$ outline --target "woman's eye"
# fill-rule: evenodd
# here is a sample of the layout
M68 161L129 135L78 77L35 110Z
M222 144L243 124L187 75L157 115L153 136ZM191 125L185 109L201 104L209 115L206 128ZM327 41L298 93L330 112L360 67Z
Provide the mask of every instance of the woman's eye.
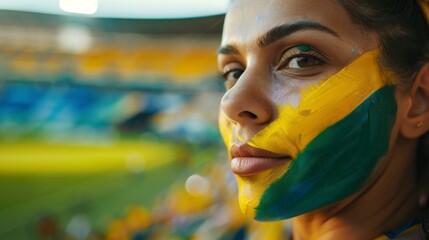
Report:
M224 82L225 81L237 81L242 74L243 72L243 70L239 69L233 69L228 71L227 71L221 75L223 75Z
M226 89L229 89L233 87L240 77L244 71L245 70L239 69L230 69L232 70L228 70L219 74L221 76L219 76L223 81Z
M311 56L297 56L299 57L294 57L291 59L289 61L286 67L290 69L294 69L307 68L317 66L322 64L322 62L318 59L315 58Z
M308 76L318 74L322 70L321 66L323 66L326 62L324 56L316 51L316 50L309 46L303 45L299 45L294 47L293 47L284 52L276 69L279 70L283 70L288 73L297 75Z

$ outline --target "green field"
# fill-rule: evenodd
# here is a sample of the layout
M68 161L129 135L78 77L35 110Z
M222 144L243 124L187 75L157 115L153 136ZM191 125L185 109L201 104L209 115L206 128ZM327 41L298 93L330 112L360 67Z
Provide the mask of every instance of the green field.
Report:
M207 163L213 160L219 150L217 146L207 147L203 150L197 146L181 145L170 143L160 142L156 143L133 143L121 144L101 149L91 146L86 147L69 145L55 146L38 143L9 144L5 143L0 145L0 239L18 240L23 239L41 239L37 233L37 224L42 217L49 216L56 220L59 230L63 232L73 215L82 215L87 218L96 232L104 233L108 225L116 218L121 218L129 206L136 205L145 206L149 208L155 199L163 196L174 182L181 181ZM134 154L138 151L145 155L144 168L140 168L136 171L130 171L129 166L123 164L122 153L126 156L131 149ZM38 166L38 162L31 159L37 159L41 162L54 162L50 164L50 169L41 170ZM68 155L63 159L76 159L73 164L57 164L62 155ZM15 164L6 164L12 160L21 161L24 167L20 168ZM159 156L172 158L159 160ZM158 148L155 153L145 154ZM93 161L98 164L88 164L88 161ZM78 171L81 164L83 171ZM93 159L84 157L90 155ZM48 159L49 156L57 160ZM104 167L103 163L111 167ZM162 163L153 163L158 160ZM80 165L75 163L81 161Z

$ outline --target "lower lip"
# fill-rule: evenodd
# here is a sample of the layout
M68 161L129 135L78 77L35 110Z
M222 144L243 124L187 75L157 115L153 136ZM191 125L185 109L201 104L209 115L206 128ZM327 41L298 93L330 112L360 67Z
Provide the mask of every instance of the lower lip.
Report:
M231 168L233 173L237 175L244 176L252 175L265 170L278 167L287 163L292 159L288 158L268 158L246 157L236 157L231 160Z

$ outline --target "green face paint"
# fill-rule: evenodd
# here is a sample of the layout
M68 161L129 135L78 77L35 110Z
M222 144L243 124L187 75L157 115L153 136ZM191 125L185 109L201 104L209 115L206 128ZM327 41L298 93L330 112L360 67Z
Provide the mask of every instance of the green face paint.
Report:
M295 48L297 48L301 51L303 52L307 52L311 50L312 48L310 46L306 45L300 45Z

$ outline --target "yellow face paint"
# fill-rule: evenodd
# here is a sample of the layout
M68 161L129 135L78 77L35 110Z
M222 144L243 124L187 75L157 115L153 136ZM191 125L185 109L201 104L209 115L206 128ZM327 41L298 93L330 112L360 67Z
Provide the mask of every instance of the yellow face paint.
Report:
M381 88L390 83L386 81L392 76L384 76L377 63L377 50L365 54L343 69L317 86L313 86L303 91L301 100L298 106L294 107L290 105L278 106L279 112L279 117L264 129L255 135L247 144L260 149L291 156L293 165L296 159L317 136L349 115L373 94ZM255 209L262 211L267 208L266 204L261 208L261 197L267 194L266 190L288 173L290 165L283 166L268 170L249 176L237 176L239 188L239 201L242 211L252 218L256 216ZM237 138L234 134L233 124L227 120L225 115L221 112L219 120L221 132L228 149L231 149L231 137ZM311 188L312 184L306 179L297 178L297 186L291 187ZM367 175L357 176L359 180ZM289 214L285 214L277 217L278 219ZM302 167L296 171L304 171ZM366 112L358 114L365 116ZM321 159L326 162L330 159ZM259 216L268 216L263 213ZM397 110L392 107L392 112ZM340 145L337 150L342 150ZM349 134L344 131L344 135ZM389 105L391 100L389 97Z
M255 216L255 210L259 203L261 197L267 188L269 186L276 180L283 176L287 170L287 166L283 166L278 168L266 170L254 175L248 176L236 176L239 190L239 204L241 211L251 218L253 219Z

